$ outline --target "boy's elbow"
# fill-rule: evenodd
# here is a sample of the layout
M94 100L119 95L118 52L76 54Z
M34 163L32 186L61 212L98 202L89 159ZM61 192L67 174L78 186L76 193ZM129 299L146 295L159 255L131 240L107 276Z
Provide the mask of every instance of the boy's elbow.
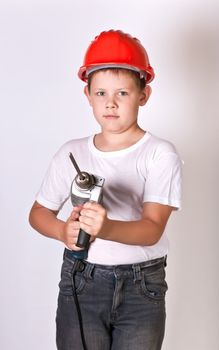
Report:
M40 205L40 204L35 201L29 213L29 215L28 219L29 223L32 228L36 229L36 226L39 219L40 212L41 210L39 209L44 208L44 207Z
M152 246L158 243L161 237L161 236L157 237L152 237L149 243L149 244L146 245L148 246Z
M158 226L157 226L155 231L154 231L150 237L149 241L147 245L148 246L152 246L158 243L160 240L163 234L165 228Z
M35 228L34 221L35 223L35 212L34 205L33 205L29 213L28 220L29 223L32 228Z

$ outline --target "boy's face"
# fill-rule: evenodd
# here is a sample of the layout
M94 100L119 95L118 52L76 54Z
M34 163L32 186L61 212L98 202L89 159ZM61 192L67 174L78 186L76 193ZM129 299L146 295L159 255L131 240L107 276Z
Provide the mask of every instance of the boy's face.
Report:
M85 87L85 93L93 110L94 115L97 121L100 125L103 132L118 133L116 134L122 133L128 130L135 130L137 125L137 119L139 106L143 106L146 102L150 94L150 87L146 86L145 90L140 90L134 78L126 72L122 71L116 73L109 70L105 71L100 70L95 73L92 78L89 92L87 87Z

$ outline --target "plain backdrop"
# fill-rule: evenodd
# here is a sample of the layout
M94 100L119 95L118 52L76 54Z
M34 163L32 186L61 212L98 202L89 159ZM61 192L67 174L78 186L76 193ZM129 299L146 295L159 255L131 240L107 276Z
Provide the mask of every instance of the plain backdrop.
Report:
M175 144L184 162L183 210L173 214L168 226L170 243L167 273L169 288L167 295L167 322L163 350L217 350L219 345L219 272L218 191L219 94L219 1L189 0L179 1L169 0L141 1L113 0L109 1L37 0L1 0L0 5L0 116L1 124L0 151L1 163L0 203L1 207L0 264L1 273L0 296L0 348L6 350L55 350L55 320L58 286L63 248L61 243L46 238L35 232L28 224L28 214L51 158L60 146L67 140L92 134L99 131L83 92L83 84L77 77L77 72L82 62L85 51L91 40L103 30L121 29L139 38L148 51L151 63L156 73L156 78L151 85L153 92L147 105L140 110L139 122L142 127L158 136L168 139Z

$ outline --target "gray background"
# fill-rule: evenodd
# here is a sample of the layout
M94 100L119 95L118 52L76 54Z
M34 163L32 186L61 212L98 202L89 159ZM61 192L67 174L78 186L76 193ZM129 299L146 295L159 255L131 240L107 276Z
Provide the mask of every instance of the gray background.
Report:
M0 7L0 83L1 101L0 106L1 128L0 146L1 168L1 184L0 188L1 208L0 264L1 274L0 301L0 347L5 350L55 350L55 316L60 268L63 247L61 243L47 239L33 231L28 224L28 213L51 158L58 148L69 139L88 135L99 131L83 92L83 84L77 77L77 71L82 62L85 50L92 39L102 30L121 29L139 38L148 50L151 63L156 73L156 78L152 84L153 92L147 106L141 109L139 120L141 126L157 135L170 140L176 145L184 161L184 185L183 210L173 214L169 224L169 237L171 246L168 262L167 278L169 285L167 300L168 316L164 350L217 350L219 342L218 224L218 153L219 131L218 111L219 71L219 1L189 0L128 1L118 0L105 1L29 0L1 0Z

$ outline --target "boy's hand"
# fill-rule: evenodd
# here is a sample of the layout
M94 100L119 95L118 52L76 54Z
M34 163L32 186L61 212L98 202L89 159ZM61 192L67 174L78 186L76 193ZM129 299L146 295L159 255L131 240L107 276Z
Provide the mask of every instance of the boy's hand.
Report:
M86 202L83 206L80 212L79 220L80 224L80 228L90 235L94 238L100 233L104 225L106 225L107 221L108 221L106 209L101 205L96 202Z
M64 230L62 240L67 247L71 250L79 251L83 249L78 247L77 248L76 244L78 237L79 231L81 227L80 226L79 218L81 209L82 209L82 206L77 206L79 207L74 207L72 212L70 216L67 220L64 226Z

